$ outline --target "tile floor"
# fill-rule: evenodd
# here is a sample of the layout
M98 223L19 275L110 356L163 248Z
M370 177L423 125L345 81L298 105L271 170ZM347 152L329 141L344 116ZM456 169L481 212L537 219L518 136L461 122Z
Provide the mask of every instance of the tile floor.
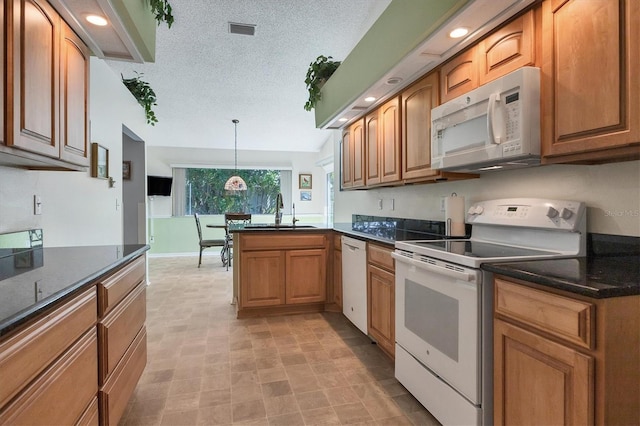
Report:
M148 364L121 420L120 425L207 425L226 424L279 425L363 424L370 425L435 425L439 423L393 378L393 363L341 314L331 313L284 316L238 320L230 303L232 274L220 265L219 257L206 256L200 269L194 257L154 258L149 259L149 285L147 294Z

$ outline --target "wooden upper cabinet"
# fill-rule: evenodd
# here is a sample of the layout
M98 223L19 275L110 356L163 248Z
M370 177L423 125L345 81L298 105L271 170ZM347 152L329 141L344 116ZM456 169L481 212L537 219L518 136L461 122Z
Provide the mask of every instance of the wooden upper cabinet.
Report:
M350 132L348 128L343 131L342 137L341 148L341 188L350 188L352 185L352 159L350 137Z
M61 128L60 159L84 166L89 166L89 73L90 51L67 24L62 22L61 61L61 85L60 100Z
M463 94L478 87L479 83L478 76L477 51L477 45L475 45L452 59L440 67L440 94L441 102L443 103Z
M478 66L479 72L478 76L479 86L484 84L524 66L535 65L535 33L534 10L529 10L528 12L505 25L485 38L478 44L477 51Z
M549 0L542 3L542 120L542 152L545 163L566 162L592 163L640 158L640 53L640 3L636 0L569 0L565 1Z
M364 118L357 121L350 126L350 140L352 159L352 188L359 187L363 187L365 184L365 137Z
M402 92L401 97L402 119L402 179L406 181L419 180L424 180L439 173L430 167L431 161L430 151L431 139L431 109L438 104L438 72L433 72Z
M13 0L13 23L13 108L11 112L13 121L12 137L8 139L8 145L55 158L59 158L59 107L58 103L59 83L59 49L60 19L54 9L44 0Z
M383 104L380 108L380 124L378 130L378 135L380 170L380 175L382 183L390 183L400 181L402 176L401 171L402 160L401 159L401 129L400 118L401 114L400 107L400 98L396 97Z
M373 112L365 116L365 123L366 131L365 140L366 162L365 166L366 170L366 178L367 186L373 186L381 183L381 161L382 161L380 149L380 140L381 136L379 130L379 122L380 110L378 108Z

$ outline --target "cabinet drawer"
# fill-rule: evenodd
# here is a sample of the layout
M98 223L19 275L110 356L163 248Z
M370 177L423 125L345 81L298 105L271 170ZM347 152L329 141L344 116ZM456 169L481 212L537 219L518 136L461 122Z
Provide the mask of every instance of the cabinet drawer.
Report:
M145 257L141 256L134 260L112 275L102 280L98 284L99 306L99 316L102 317L106 314L134 288L138 284L145 279L146 270Z
M519 321L571 343L587 348L593 348L595 344L594 328L595 324L595 305L585 302L531 288L508 282L500 279L495 279L495 313Z
M78 426L99 426L99 420L98 399L96 395L81 417L76 424Z
M98 390L97 383L97 349L96 330L94 328L88 332L65 353L3 410L0 416L0 424L57 425L63 425L74 424L80 419Z
M92 287L51 312L0 344L0 376L2 380L0 387L0 408L4 405L71 345L78 338L96 323L97 303L95 287Z
M391 255L392 250L388 248L381 246L373 244L368 244L367 257L368 255L368 262L377 266L391 271L395 271L394 260Z
M262 250L266 249L271 250L305 248L320 248L325 247L327 239L325 234L318 233L304 234L302 235L294 231L288 231L287 235L276 235L272 232L263 232L259 234L255 233L248 235L241 235L240 239L242 250ZM291 235L291 232L295 232L297 235Z
M99 373L100 385L104 383L132 342L139 331L143 327L146 317L146 284L142 283L132 292L106 317L98 323L98 336L100 344L99 363Z
M126 408L130 398L145 368L147 359L147 338L146 329L144 326L140 331L116 368L105 384L98 393L100 410L101 425L117 425Z

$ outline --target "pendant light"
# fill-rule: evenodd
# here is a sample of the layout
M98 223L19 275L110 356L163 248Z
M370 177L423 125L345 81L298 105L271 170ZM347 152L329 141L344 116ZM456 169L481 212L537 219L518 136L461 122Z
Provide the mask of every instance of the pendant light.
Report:
M244 180L238 175L237 170L237 124L240 122L236 118L231 121L234 123L235 143L234 147L235 157L235 174L228 179L224 186L224 188L227 192L228 195L239 195L243 191L247 191L247 186Z

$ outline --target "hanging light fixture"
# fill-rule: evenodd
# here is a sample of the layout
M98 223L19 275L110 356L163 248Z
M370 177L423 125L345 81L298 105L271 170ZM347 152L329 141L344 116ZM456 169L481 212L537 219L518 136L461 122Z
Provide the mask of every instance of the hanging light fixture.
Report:
M234 147L235 155L235 174L228 179L224 186L224 190L225 189L229 195L239 195L240 191L247 191L247 186L244 180L238 175L237 170L237 124L240 122L236 118L231 121L234 123L235 143Z

